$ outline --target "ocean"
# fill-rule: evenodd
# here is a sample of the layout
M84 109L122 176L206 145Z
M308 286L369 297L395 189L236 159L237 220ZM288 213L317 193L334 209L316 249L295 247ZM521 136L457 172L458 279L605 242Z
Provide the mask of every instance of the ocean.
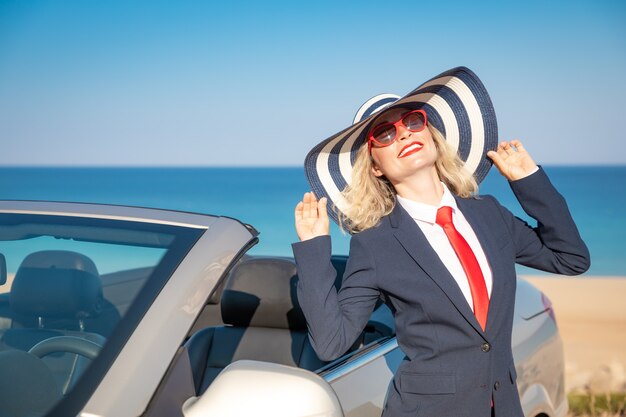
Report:
M252 168L42 168L2 167L0 171L0 199L43 200L102 203L162 208L229 216L250 224L260 232L260 243L249 253L260 255L291 255L291 245L297 238L293 225L293 212L295 205L308 188L303 169L298 167ZM545 170L557 188L565 197L583 238L591 250L592 266L587 275L626 276L626 170L626 166L571 166L546 166ZM518 204L507 183L493 168L480 187L481 194L492 194L516 215L535 225ZM348 254L349 237L332 224L333 253ZM518 274L539 274L536 270L520 267Z

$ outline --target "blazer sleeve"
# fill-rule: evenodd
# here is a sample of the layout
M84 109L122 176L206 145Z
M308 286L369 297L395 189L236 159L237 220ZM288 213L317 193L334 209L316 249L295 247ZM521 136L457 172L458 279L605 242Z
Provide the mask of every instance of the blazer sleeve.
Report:
M298 300L306 318L311 342L320 359L327 361L333 360L344 354L352 345L364 328L381 293L375 284L375 268L373 259L357 236L351 237L350 252L341 287L338 293L335 286L336 272L331 262L331 243L330 236L321 236L305 241L292 244L299 278L297 288Z
M537 221L537 227L532 227L520 219L515 217L506 209L496 202L515 244L516 262L522 265L554 273L569 275L576 275L585 272L590 267L590 254L580 235L564 199L553 186L541 167L538 171L520 180L509 182L512 190L526 213Z

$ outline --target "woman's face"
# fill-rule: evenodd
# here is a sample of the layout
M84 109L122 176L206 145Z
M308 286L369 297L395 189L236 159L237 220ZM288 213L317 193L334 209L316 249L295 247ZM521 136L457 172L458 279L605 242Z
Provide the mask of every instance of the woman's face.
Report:
M420 172L436 173L435 163L438 156L438 152L430 131L426 128L418 132L410 132L402 123L397 123L396 139L391 145L384 147L372 146L371 151L373 162L372 172L375 176L379 177L384 175L392 184L396 184ZM395 123L410 110L399 108L385 112L378 117L372 126L371 131L383 123Z

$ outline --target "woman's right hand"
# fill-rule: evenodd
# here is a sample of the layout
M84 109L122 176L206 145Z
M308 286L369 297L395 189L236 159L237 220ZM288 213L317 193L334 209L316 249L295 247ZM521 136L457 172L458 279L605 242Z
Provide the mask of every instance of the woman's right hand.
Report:
M327 212L327 200L324 196L318 202L315 196L312 192L308 192L303 195L303 200L298 203L295 209L295 227L300 240L303 241L329 234L329 220Z

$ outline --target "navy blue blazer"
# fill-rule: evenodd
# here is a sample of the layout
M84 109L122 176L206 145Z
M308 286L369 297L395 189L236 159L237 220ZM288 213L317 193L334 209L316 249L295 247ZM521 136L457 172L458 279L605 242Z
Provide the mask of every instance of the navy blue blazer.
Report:
M389 387L383 417L489 416L493 397L495 416L523 417L515 381L516 377L511 345L511 337L516 285L515 263L560 274L573 275L585 272L590 264L589 251L580 236L563 198L554 188L541 168L535 174L509 184L526 213L538 221L537 227L533 228L514 216L491 196L465 199L456 198L458 206L474 230L484 250L493 274L493 284L486 328L483 332L462 292L415 222L399 204L375 227L352 236L349 257L341 288L338 293L333 285L336 273L330 262L331 250L330 236L322 236L292 245L298 270L298 298L308 323L310 340L321 360L332 360L344 354L362 331L378 299L382 296L394 313L398 344L406 356Z

